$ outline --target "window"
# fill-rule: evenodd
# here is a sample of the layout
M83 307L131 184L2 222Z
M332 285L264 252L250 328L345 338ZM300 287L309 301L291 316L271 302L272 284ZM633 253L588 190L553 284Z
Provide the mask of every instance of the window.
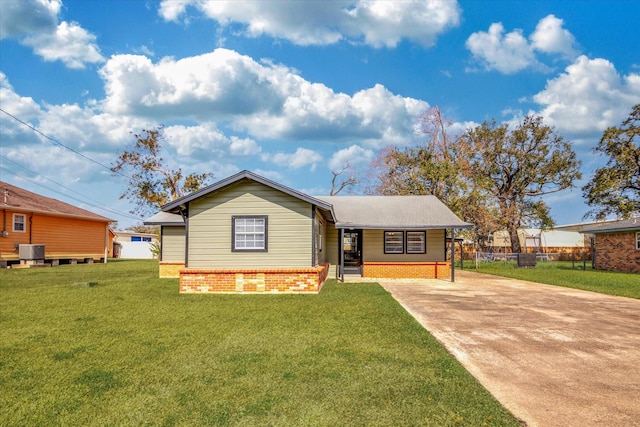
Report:
M426 253L426 231L406 231L407 249L407 254L422 254Z
M267 216L232 216L232 251L267 251Z
M640 250L640 232L636 232L636 249Z
M402 231L384 231L384 254L400 254L404 253L404 236Z
M13 231L16 232L25 232L26 230L26 216L23 214L13 214Z
M131 242L150 242L152 241L151 237L135 236L131 236Z

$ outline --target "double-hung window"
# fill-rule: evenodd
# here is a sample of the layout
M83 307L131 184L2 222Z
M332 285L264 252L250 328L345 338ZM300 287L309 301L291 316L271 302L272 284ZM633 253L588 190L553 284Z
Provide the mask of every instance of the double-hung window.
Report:
M384 254L400 254L404 253L404 233L401 231L384 231Z
M13 228L12 228L14 232L25 232L26 230L26 215L22 214L13 214Z
M422 254L426 253L426 231L406 231L406 250L407 254Z
M640 250L640 232L636 232L636 249Z
M232 216L232 251L240 251L267 252L268 220L267 216Z

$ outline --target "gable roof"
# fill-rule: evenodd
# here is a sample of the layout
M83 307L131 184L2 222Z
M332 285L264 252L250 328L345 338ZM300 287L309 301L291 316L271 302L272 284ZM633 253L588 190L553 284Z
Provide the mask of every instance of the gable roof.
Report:
M471 228L473 225L462 221L436 197L431 195L421 196L318 196L317 198L332 205L335 213L337 228L397 229Z
M30 212L58 216L71 217L103 222L113 222L114 220L107 218L89 211L66 203L59 200L47 197L34 193L13 185L0 181L0 208L26 213Z
M624 220L613 221L591 227L587 227L580 232L584 233L598 234L605 233L623 232L630 231L640 231L640 217L637 217Z
M164 212L169 212L178 210L180 206L233 184L244 179L248 179L254 181L292 196L329 211L331 210L331 205L323 201L265 178L246 170L238 173L199 190L177 199L161 207Z
M188 195L175 200L163 206L162 211L144 221L148 225L185 225L181 215L177 214L181 207L196 199L208 195L235 183L245 180L252 180L307 202L329 213L337 228L400 229L470 228L474 225L462 221L437 198L429 195L423 196L317 196L313 197L270 180L245 170Z

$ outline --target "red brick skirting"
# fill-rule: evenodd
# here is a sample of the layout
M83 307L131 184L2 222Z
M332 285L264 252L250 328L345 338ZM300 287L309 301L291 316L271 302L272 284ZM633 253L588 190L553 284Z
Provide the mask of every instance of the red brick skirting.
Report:
M329 269L329 263L317 267L303 268L259 269L186 269L180 271L180 293L319 293L328 275Z
M363 277L380 278L430 278L447 279L451 277L450 262L365 262L363 265Z

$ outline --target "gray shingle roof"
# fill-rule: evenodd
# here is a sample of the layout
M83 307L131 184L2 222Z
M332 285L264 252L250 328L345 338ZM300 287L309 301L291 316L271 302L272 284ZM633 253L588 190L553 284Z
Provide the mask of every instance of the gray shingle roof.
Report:
M157 214L147 219L144 223L150 225L179 225L184 224L180 215L175 214L181 205L216 191L227 186L242 180L252 180L303 200L322 209L330 215L338 228L399 229L469 228L473 226L461 220L438 199L434 196L322 196L314 197L274 182L248 171L242 171L198 191L169 203L162 207L163 212Z
M314 197L332 204L336 219L336 227L341 228L402 229L465 228L469 228L473 225L461 220L438 199L434 196L320 196Z
M601 225L594 225L594 226L585 228L580 232L587 233L595 234L604 233L610 233L624 231L640 231L640 217L630 218L631 219L609 222L605 223Z
M144 221L144 225L152 225L175 226L184 226L185 224L183 219L181 215L167 212L159 212Z

